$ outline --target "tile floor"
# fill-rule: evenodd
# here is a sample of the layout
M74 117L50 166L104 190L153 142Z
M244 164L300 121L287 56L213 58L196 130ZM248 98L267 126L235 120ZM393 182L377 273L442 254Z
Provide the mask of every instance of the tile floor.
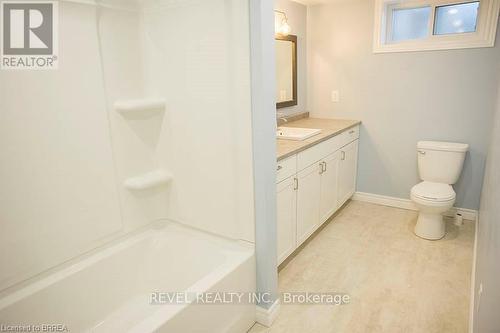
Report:
M418 238L412 232L417 216L417 212L352 201L283 268L279 275L279 291L314 292L335 292L348 293L351 297L350 304L338 306L326 305L282 305L278 318L270 329L257 324L251 329L250 333L267 332L298 332L302 333L317 332L381 332L456 333L467 332L470 295L470 281L475 225L467 220L462 227L455 226L451 220L447 220L447 235L440 241L429 241Z

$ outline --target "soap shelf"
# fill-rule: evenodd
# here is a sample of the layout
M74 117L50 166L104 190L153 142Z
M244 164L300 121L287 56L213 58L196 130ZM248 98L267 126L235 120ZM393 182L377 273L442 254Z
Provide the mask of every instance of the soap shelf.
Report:
M154 170L154 171L141 175L134 177L129 178L124 181L124 186L128 189L134 191L138 191L145 190L157 187L166 185L172 181L173 177L169 172L163 170Z
M145 99L123 100L119 100L114 103L114 109L118 112L125 115L128 114L133 114L145 112L158 111L163 111L166 106L166 101L163 99L155 99Z

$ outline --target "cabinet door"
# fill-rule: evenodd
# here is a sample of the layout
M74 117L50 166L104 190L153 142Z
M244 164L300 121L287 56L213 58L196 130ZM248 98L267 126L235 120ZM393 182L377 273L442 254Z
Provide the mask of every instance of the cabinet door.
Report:
M319 225L319 212L320 177L321 179L319 162L310 166L298 173L297 207L297 247L301 244L316 230Z
M277 252L278 256L277 260L279 266L296 248L296 209L297 197L295 188L296 178L292 176L284 180L277 184Z
M339 170L338 185L338 190L339 206L343 205L354 193L356 188L357 167L358 151L358 140L355 140L341 149L340 154Z
M323 161L323 171L321 175L320 211L320 223L323 223L333 215L338 207L338 173L340 157L340 152L338 151L326 157Z

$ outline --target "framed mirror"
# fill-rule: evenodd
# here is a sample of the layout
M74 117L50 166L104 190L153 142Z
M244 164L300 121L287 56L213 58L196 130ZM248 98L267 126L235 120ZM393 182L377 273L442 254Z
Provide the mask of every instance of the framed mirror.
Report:
M297 36L293 35L289 35L285 36L275 36L276 52L276 108L282 108L297 105Z

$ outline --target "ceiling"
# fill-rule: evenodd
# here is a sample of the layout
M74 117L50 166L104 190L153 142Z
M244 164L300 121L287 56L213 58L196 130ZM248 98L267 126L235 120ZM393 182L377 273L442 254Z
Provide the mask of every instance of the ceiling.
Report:
M292 0L292 1L306 5L313 5L322 4L335 3L343 1L347 1L345 0Z

